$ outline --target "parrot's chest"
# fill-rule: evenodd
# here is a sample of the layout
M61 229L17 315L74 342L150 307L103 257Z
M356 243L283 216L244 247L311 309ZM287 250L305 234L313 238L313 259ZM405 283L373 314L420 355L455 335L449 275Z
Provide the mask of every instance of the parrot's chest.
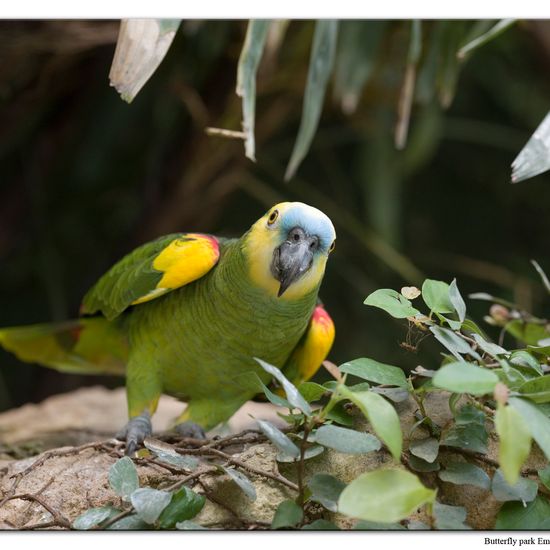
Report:
M219 396L229 399L238 394L254 395L257 391L257 374L266 382L269 378L254 360L256 356L282 369L296 345L306 330L315 304L315 295L302 302L289 302L276 301L255 293L238 291L213 294L206 278L198 284L190 285L172 293L147 309L141 309L142 319L131 332L132 354L142 347L143 353L161 371L164 391L182 398L191 398L212 395L213 391Z

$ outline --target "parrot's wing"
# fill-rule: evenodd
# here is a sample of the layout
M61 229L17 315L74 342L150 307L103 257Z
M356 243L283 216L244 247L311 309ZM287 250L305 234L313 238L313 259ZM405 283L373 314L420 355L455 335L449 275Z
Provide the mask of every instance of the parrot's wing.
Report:
M329 353L333 343L335 335L335 329L333 321L322 305L318 305L314 311L307 329L295 348L283 369L283 373L293 384L297 385L312 378L315 374Z
M164 236L139 247L124 257L102 276L84 297L81 309L81 314L92 314L100 312L109 320L114 319L130 306L149 301L202 277L215 266L219 258L219 240L209 235L189 233L181 233Z

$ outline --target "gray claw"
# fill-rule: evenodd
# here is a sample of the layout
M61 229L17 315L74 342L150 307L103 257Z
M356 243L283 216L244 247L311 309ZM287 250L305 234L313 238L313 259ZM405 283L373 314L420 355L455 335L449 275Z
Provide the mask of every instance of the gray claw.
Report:
M206 434L201 426L193 422L188 421L175 425L174 429L180 436L196 439L206 439Z
M114 436L118 439L126 441L126 450L125 454L128 456L132 455L143 442L145 438L152 434L152 430L151 417L149 411L145 411L138 416L131 418L123 429Z

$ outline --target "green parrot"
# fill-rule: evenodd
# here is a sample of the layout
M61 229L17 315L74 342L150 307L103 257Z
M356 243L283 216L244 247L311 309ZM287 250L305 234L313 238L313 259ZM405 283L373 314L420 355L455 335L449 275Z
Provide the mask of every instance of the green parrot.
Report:
M131 454L151 432L151 420L162 392L190 403L175 423L181 433L198 437L228 418L259 391L259 380L268 385L271 377L254 359L259 358L281 369L292 382L298 384L312 377L325 359L333 343L335 333L333 321L317 299L328 256L335 245L335 230L329 218L316 208L299 202L284 202L274 206L239 239L228 239L193 233L171 234L142 245L124 257L102 276L84 297L79 319L66 322L0 329L0 344L23 361L37 363L65 372L125 375L129 420L119 437L125 438L127 453Z

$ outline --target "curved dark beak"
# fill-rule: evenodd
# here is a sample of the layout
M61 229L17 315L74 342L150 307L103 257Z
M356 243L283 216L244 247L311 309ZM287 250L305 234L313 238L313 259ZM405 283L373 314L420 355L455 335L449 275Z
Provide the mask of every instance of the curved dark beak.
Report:
M277 296L281 297L288 288L292 284L305 274L310 268L313 262L313 253L319 243L317 237L310 237L300 228L295 228L290 231L287 239L280 246L275 249L271 266L272 275L280 282L280 287Z

